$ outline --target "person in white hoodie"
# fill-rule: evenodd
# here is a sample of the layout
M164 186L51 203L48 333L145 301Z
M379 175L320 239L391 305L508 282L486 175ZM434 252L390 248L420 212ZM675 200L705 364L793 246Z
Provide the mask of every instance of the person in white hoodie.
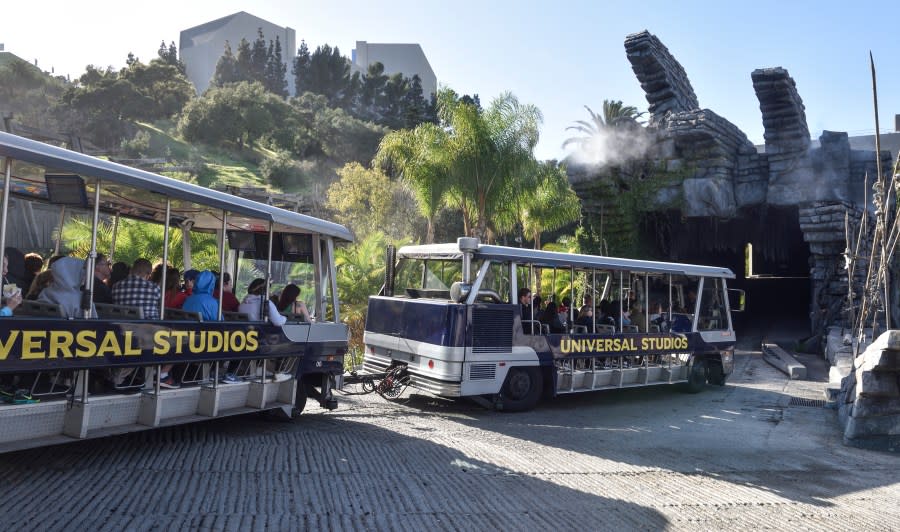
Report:
M281 326L288 321L286 317L280 314L272 301L265 298L265 293L266 281L260 277L252 281L248 287L248 293L240 304L238 311L247 314L250 321L261 321L261 312L263 301L268 305L268 319L274 325Z
M85 279L85 261L72 257L63 257L53 262L50 268L53 276L51 284L42 290L37 300L58 304L67 318L79 318L84 317L80 307L82 296L81 289ZM96 318L96 312L91 302L91 316Z

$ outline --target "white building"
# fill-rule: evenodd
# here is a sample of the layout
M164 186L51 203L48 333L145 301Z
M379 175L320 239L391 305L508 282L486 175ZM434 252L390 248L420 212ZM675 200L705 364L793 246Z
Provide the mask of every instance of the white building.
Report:
M421 81L424 96L426 100L437 91L437 79L420 45L416 44L384 43L368 43L364 41L356 41L356 47L352 52L352 67L363 74L367 72L369 65L380 61L383 65L385 75L401 73L408 78L418 75Z
M293 59L296 54L296 44L295 29L282 27L242 11L213 21L184 30L180 34L179 54L186 67L187 75L199 94L207 89L214 74L217 62L223 54L227 40L235 56L241 39L245 39L252 44L257 38L258 29L262 30L263 36L267 43L275 40L277 36L281 44L282 59L286 66L286 78L289 94L294 95L294 85L291 78Z

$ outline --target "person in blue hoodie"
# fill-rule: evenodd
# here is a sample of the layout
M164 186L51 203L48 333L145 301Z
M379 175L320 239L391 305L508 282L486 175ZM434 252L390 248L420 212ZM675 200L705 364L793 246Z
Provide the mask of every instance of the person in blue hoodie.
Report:
M216 282L216 276L208 270L204 270L197 276L191 295L185 299L182 309L186 311L195 312L199 312L204 321L214 321L218 320L219 301L213 297L213 292Z

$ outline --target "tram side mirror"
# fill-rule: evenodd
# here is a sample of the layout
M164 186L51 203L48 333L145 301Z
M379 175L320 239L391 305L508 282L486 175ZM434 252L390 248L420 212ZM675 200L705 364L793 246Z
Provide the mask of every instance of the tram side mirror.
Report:
M450 297L454 302L461 303L465 301L468 297L470 293L472 288L471 284L459 282L457 281L452 284L450 290Z
M745 306L746 298L745 291L741 289L728 289L729 307L732 312L742 312L745 310Z

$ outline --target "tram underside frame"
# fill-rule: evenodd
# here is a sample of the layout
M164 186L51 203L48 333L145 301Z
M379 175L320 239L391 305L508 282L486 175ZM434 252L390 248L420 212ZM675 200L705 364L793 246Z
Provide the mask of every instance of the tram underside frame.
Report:
M79 385L70 396L60 395L44 398L38 403L2 406L0 412L0 452L4 452L138 431L167 426L262 411L279 411L286 416L293 416L298 381L294 378L279 382L270 379L254 378L235 383L213 383L208 381L198 386L187 386L176 389L161 389L157 392L152 388L141 389L138 393L89 395L84 400Z

